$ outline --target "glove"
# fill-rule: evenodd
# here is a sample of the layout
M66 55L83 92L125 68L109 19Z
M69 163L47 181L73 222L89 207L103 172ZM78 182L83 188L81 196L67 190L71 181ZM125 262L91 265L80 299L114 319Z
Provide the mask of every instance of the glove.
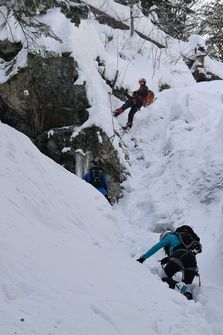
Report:
M146 259L142 256L135 261L137 261L141 263L142 264L145 260Z
M125 96L129 99L133 97L127 92L126 91Z

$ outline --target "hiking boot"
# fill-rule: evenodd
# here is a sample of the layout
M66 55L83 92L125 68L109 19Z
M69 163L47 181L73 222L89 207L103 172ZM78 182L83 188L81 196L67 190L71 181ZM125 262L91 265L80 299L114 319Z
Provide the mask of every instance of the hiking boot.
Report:
M175 289L179 291L180 293L184 294L188 292L188 289L186 284L182 282L177 282L175 286Z
M192 300L193 298L193 296L191 292L190 293L186 284L182 282L179 283L176 283L175 288L177 290L184 295L185 295L188 300Z
M127 131L131 129L132 127L132 122L130 122L128 121L125 127L122 127L123 129Z
M169 288L174 289L176 284L178 283L178 282L171 278L167 277L163 277L162 280L162 281L167 283L169 286Z
M191 292L185 292L184 294L188 300L192 300L193 298L193 296Z
M121 108L116 109L113 113L113 116L116 117L120 115L120 114L124 112L125 111Z
M123 126L122 128L124 131L128 131L132 128L130 126L126 125L127 126Z

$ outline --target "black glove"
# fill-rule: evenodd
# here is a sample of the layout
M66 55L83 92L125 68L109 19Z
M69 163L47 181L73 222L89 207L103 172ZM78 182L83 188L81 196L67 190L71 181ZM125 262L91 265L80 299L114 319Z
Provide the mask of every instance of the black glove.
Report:
M142 256L135 261L137 261L141 263L142 264L145 260L146 259Z
M125 96L129 99L133 97L127 92L126 91Z

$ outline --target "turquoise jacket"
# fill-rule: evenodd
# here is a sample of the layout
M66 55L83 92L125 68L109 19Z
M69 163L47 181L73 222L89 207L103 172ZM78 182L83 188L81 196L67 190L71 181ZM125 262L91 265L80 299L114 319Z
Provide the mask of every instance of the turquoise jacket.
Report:
M169 234L151 248L144 254L141 256L145 259L149 258L151 256L155 253L160 249L166 247L164 246L168 246L169 247L169 251L170 255L172 254L173 250L176 246L181 244L181 242L179 238L174 234Z

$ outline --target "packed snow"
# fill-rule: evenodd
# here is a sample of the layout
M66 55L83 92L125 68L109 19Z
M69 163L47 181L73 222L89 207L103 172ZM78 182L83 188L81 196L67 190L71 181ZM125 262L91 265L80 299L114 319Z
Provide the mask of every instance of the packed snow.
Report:
M98 23L92 18L82 21L78 29L56 9L50 11L40 19L50 24L55 33L63 40L62 45L49 38L42 38L41 43L59 54L69 50L78 64L79 78L75 84L86 82L88 98L91 104L90 116L86 123L76 129L73 136L83 128L95 124L100 126L110 135L114 134L111 112L123 103L108 93L112 91L100 74L111 81L119 70L117 85L132 91L138 88L138 77L146 77L149 87L155 91L157 99L154 104L136 113L133 128L129 133L115 137L114 143L130 175L123 184L125 196L112 208L105 198L91 186L40 153L28 138L10 127L0 123L0 184L1 188L0 203L2 222L0 229L1 261L0 291L1 301L0 313L1 335L19 334L76 335L113 335L117 334L186 335L221 335L223 323L222 303L223 299L222 271L223 205L223 136L223 81L196 83L179 54L179 43L171 42L170 48L162 52L148 41L144 41L137 35L130 39L127 31L114 30ZM198 279L190 286L196 301L187 301L184 296L169 288L160 279L161 270L158 261L164 256L161 250L141 265L135 260L158 241L160 232L165 228L175 228L182 224L190 224L200 236L203 246L203 253L197 256L202 286L198 287ZM14 73L26 63L25 52L23 48L17 58ZM127 119L127 111L114 121L114 127L117 132ZM222 64L208 59L218 74L222 72ZM130 158L126 162L119 146L120 139ZM8 79L4 71L4 66L0 64L0 82ZM160 85L168 84L171 89L158 93ZM109 0L110 10L120 8L117 3ZM20 31L13 30L15 40L22 39ZM0 36L5 38L7 26ZM97 56L104 65L98 66ZM90 1L96 6L99 0ZM127 13L123 5L122 15Z

